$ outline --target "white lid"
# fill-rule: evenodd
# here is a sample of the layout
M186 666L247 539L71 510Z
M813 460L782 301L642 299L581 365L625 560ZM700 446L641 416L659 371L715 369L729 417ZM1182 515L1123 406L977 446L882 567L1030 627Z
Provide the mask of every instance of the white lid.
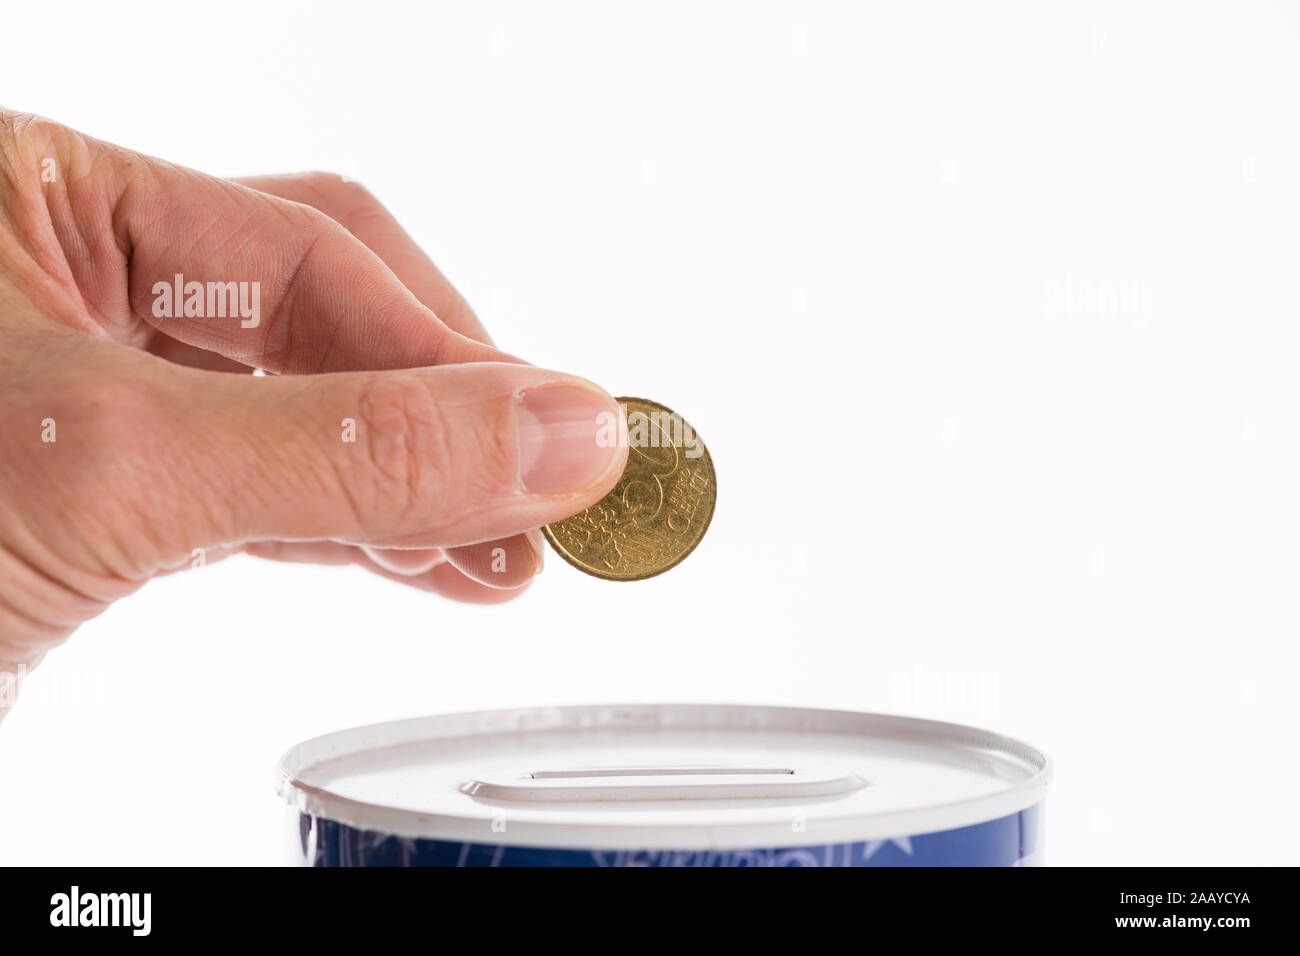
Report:
M608 849L787 846L883 839L966 826L1016 813L1042 800L1051 773L1045 755L1015 740L960 725L885 715L799 708L675 704L559 707L435 716L362 727L319 737L292 748L280 761L279 792L300 811L361 828L412 837L517 845Z

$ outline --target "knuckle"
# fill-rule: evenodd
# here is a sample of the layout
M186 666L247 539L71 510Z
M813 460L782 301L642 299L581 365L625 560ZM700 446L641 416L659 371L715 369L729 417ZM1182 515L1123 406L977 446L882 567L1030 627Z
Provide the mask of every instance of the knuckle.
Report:
M388 523L404 523L422 503L437 499L448 485L451 474L451 463L445 452L448 443L447 422L430 388L419 375L399 373L374 375L364 383L357 400L356 443L364 453L361 462L365 474L360 484L375 515L386 516ZM367 528L371 532L390 532L392 528Z
M20 155L38 154L51 151L63 138L67 130L56 122L35 114L6 111L0 115L0 125L16 152Z
M363 385L358 401L357 442L364 454L358 458L367 475L359 481L366 502L375 519L360 518L364 532L376 538L404 534L437 535L515 487L516 455L513 424L505 401L499 410L482 405L446 407L438 402L430 380L415 373L384 373L372 377Z
M51 176L60 181L93 166L101 145L61 124L37 114L0 111L0 166L6 167L8 179L14 180L14 185L37 185L43 176Z

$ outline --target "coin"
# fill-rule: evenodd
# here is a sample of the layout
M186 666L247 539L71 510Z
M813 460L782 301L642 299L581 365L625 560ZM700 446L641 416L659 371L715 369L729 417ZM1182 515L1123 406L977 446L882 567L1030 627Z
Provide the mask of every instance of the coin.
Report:
M568 563L589 574L608 580L623 581L646 579L668 570L686 558L702 539L710 523L716 500L716 478L711 457L701 438L683 418L659 403L640 398L622 397L617 399L626 414L629 452L626 467L616 486L599 502L582 512L544 527L542 532L555 551Z

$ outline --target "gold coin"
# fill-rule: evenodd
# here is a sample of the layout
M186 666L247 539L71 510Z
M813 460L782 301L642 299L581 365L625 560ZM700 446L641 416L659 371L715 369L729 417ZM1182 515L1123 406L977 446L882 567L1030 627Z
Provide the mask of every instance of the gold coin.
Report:
M563 559L584 572L607 580L626 581L650 578L678 565L697 546L709 526L716 500L716 479L712 460L702 440L683 418L661 404L642 398L617 398L627 417L629 454L625 469L617 484L605 498L583 512L542 528L545 538Z

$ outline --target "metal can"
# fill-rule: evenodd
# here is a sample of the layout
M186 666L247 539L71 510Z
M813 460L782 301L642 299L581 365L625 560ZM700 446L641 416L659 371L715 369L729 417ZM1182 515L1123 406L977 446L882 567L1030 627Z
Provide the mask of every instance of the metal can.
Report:
M277 788L295 812L297 861L319 866L993 866L1037 864L1042 860L1043 801L1052 768L1042 752L1010 738L960 725L897 716L818 709L732 705L669 704L572 706L433 716L356 728L309 740L287 751L280 763Z

